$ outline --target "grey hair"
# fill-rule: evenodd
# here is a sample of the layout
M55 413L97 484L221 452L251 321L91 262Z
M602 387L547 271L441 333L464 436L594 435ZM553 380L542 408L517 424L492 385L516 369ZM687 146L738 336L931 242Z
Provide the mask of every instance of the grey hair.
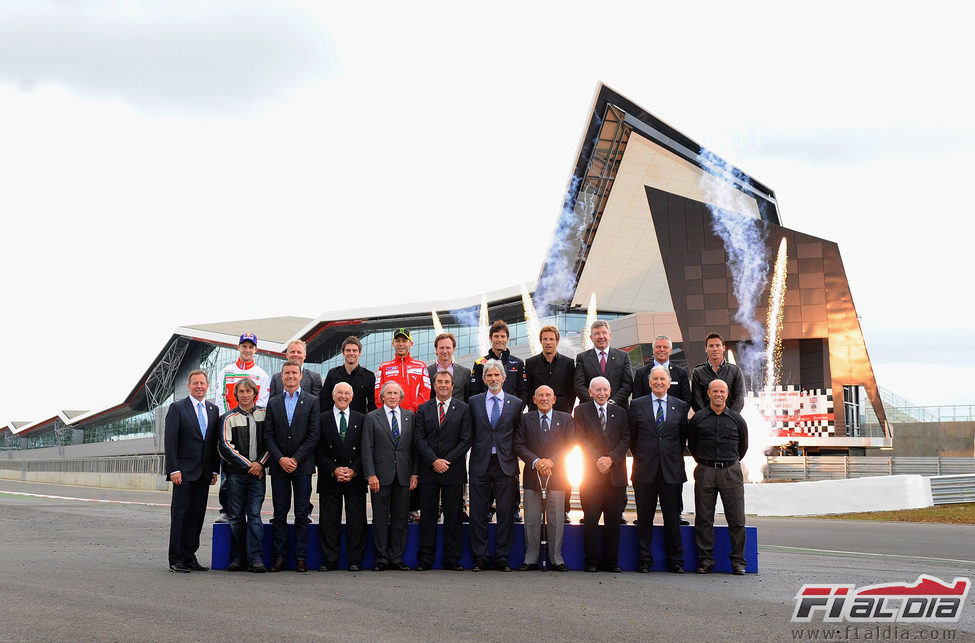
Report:
M496 370L500 372L502 379L506 379L506 373L504 365L500 360L494 359L488 359L483 363L482 378L490 370Z

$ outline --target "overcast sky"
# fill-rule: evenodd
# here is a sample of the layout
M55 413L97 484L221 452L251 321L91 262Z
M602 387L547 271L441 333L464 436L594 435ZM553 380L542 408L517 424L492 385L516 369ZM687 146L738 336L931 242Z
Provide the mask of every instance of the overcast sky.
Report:
M48 418L60 409L94 409L117 403L130 391L178 325L286 315L314 317L329 309L470 296L534 279L548 245L596 85L605 83L776 191L784 226L839 243L879 384L918 404L972 403L973 308L970 294L974 128L971 20L961 3L839 3L678 3L550 4L366 3L272 2L0 2L0 210L3 214L0 421ZM417 271L445 249L457 258L455 270Z

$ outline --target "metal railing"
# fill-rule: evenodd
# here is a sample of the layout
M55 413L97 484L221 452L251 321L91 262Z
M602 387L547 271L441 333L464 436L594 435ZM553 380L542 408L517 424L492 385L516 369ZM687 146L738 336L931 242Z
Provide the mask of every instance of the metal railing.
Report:
M802 481L839 479L894 475L921 475L926 477L959 474L975 474L975 457L922 457L900 456L877 457L873 456L769 456L767 462L766 479L774 481Z
M975 502L975 474L967 474L963 475L956 475L932 477L930 481L932 497L934 505Z
M66 473L107 473L130 474L151 474L164 475L164 455L143 455L136 456L102 457L62 459L48 460L0 460L0 470L20 471L24 473L43 472Z

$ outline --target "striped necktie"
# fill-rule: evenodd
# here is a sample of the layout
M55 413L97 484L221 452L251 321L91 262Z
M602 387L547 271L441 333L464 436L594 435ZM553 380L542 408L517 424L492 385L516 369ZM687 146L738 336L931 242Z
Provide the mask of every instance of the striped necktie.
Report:
M398 445L400 438L400 431L396 413L394 409L391 413L391 418L390 422L392 431L392 435L394 442Z

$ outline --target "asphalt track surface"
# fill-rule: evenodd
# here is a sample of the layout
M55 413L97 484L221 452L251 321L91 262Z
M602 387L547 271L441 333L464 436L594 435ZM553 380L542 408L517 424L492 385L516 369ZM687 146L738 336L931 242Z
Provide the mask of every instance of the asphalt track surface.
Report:
M750 518L759 533L760 572L742 577L727 575L604 573L405 572L234 574L218 571L171 574L166 563L170 494L42 484L0 480L0 529L3 551L0 561L0 641L361 640L374 641L611 641L775 641L808 640L812 630L835 630L834 640L898 639L975 641L975 595L969 594L959 622L947 625L870 625L854 630L843 624L791 624L795 594L804 583L853 583L914 582L922 572L949 582L957 576L975 577L975 528L967 526ZM209 560L209 527L217 512L211 511L205 529L199 560Z

